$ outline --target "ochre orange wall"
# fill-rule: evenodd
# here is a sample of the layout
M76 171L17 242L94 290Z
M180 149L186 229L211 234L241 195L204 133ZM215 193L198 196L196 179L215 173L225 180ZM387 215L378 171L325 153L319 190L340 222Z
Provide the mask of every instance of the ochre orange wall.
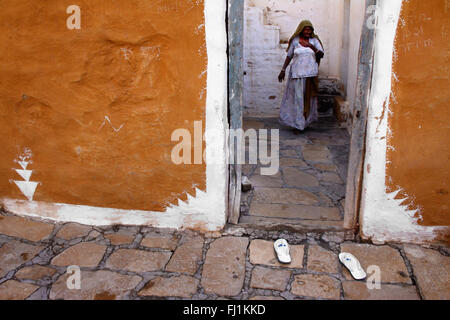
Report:
M205 189L205 165L176 165L171 162L171 151L176 142L171 142L171 133L178 128L185 128L193 132L194 121L205 119L206 55L203 1L195 0L80 0L74 1L52 0L2 0L0 6L0 197L26 199L12 180L24 180L12 169L21 169L15 161L28 147L32 152L32 164L27 168L33 170L31 181L40 182L33 200L116 208L161 211L170 203L177 203L177 198L186 199L186 192L195 195L195 188ZM81 30L67 30L66 25L66 8L73 3L81 7ZM112 127L105 117L111 119Z
M450 198L449 193L450 169L450 114L449 103L450 99L449 82L449 51L448 43L450 2L445 0L410 0L403 1L401 14L396 37L393 71L392 92L390 103L389 126L391 133L388 137L387 166L387 188L389 192L401 189L398 198L406 198L403 204L408 205L409 209L419 209L419 224L425 226L450 226Z

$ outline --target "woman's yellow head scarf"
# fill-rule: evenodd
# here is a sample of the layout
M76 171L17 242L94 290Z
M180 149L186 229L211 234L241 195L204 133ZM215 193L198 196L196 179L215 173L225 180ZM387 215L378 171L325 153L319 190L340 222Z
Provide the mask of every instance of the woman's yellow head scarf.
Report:
M296 30L289 40L288 45L289 43L288 47L287 52L291 43L294 38L302 33L304 28L307 27L311 27L313 30L312 37L318 39L323 48L323 45L320 39L314 32L314 28L312 24L309 20L302 20Z

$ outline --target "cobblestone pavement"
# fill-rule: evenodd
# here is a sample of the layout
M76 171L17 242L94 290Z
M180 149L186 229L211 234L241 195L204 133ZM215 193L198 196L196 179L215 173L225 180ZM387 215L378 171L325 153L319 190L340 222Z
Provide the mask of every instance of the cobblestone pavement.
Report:
M236 299L242 300L259 299L450 299L449 262L449 250L445 247L424 247L413 245L374 245L360 242L351 235L338 232L318 234L312 232L307 234L245 229L239 226L228 226L224 231L201 235L192 231L178 231L139 227L114 226L110 227L93 227L70 223L53 223L34 220L3 213L0 217L0 299L190 299L195 300ZM337 255L341 250L352 253L358 257L364 269L376 264L381 272L381 288L369 290L364 281L354 281L349 274L338 261ZM273 248L273 241L280 237L287 239L291 246L292 262L286 266L277 262ZM72 275L68 266L80 266L81 289L68 289Z
M321 118L300 134L296 134L289 128L280 125L277 118L244 118L244 129L279 129L280 160L278 173L274 175L261 175L260 168L269 165L255 164L249 164L243 165L243 174L250 179L253 189L242 193L241 202L241 223L268 224L280 222L286 222L293 225L300 224L310 227L342 227L344 214L344 208L350 138L346 129L340 128L333 116ZM253 141L249 140L246 146L247 153Z

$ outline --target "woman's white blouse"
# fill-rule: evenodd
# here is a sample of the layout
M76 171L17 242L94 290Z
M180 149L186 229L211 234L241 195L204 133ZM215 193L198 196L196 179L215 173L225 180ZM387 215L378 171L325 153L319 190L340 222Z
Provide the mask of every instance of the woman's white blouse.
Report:
M316 56L314 52L311 48L305 47L302 46L299 41L299 37L297 36L292 41L287 54L288 57L292 58L291 73L292 71L292 78L297 78L314 77L318 75L318 71L319 67L316 61ZM320 51L324 52L323 48L317 38L310 38L309 42L316 47Z

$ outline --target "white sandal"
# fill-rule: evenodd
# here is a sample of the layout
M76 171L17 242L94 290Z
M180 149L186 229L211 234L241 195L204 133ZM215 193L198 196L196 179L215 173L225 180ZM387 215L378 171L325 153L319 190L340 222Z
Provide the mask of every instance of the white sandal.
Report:
M362 267L361 267L360 263L356 257L349 253L343 252L339 254L339 259L344 266L349 270L354 279L359 280L366 278L366 274Z
M291 263L291 260L289 246L286 240L284 239L279 239L274 242L274 248L277 255L278 260L282 263Z

